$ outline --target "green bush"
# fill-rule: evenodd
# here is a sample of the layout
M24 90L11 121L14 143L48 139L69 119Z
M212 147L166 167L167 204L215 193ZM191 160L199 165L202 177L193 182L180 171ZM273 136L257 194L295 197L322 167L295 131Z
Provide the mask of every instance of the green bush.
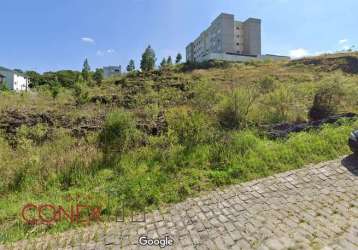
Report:
M202 113L195 111L191 111L187 109L183 108L175 108L170 110L166 113L166 117L168 125L169 130L173 130L178 137L180 143L189 147L202 143L210 142L213 137L214 133L214 129L213 122L207 116Z
M10 91L10 90L5 80L1 85L0 87L0 91L3 92L5 92Z
M143 138L140 132L136 127L136 123L134 118L130 113L123 111L116 111L109 114L105 122L104 127L102 131L99 136L99 145L103 152L105 157L108 159L116 155L120 155L136 147L143 143Z
M331 84L326 86L321 86L323 87L319 88L314 97L313 105L309 111L309 118L312 120L317 120L325 118L332 115L336 114L337 111L343 95L343 91L341 87L339 85L335 84Z
M86 83L80 82L76 82L73 88L74 89L73 94L77 105L81 105L87 103L89 99L89 93L87 88L85 84Z
M238 129L247 127L250 122L248 118L254 104L260 94L256 86L252 86L248 87L244 87L234 90L232 94L228 97L222 101L221 107L218 113L218 119L223 128L230 129Z
M46 125L48 124L43 124L39 123L33 127L29 127L25 125L22 125L17 131L17 138L20 143L25 143L25 145L28 139L30 143L36 145L40 145L46 140L50 138L50 128Z
M291 91L288 87L281 84L276 89L269 93L263 103L264 105L263 110L265 110L264 116L264 120L268 123L274 123L287 122L290 120L291 110L294 106L295 102L294 103L295 98Z
M55 99L56 99L60 92L60 86L57 84L53 85L52 84L50 91L51 89L51 94L54 100Z

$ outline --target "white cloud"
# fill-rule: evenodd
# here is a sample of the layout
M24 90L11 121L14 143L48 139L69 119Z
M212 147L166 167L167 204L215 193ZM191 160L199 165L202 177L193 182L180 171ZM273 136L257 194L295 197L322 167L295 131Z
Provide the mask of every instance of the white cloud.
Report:
M82 37L81 40L86 43L95 43L95 40L93 38L87 37Z
M342 45L347 43L348 41L348 39L341 39L340 41L339 39L339 44Z
M97 50L96 54L98 55L96 56L106 56L104 55L112 54L116 52L114 49L108 49L104 50Z
M100 50L99 50L95 53L99 56L104 56L105 52Z
M289 53L289 55L292 59L296 59L304 57L309 55L309 54L308 50L302 48L298 48L298 49L291 50Z

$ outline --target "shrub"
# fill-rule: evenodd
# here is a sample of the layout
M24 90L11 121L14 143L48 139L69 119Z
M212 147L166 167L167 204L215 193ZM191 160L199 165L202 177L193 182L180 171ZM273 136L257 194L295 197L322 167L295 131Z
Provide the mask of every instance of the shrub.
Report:
M87 102L88 102L89 96L88 90L87 89L84 83L77 82L74 86L74 90L73 94L76 101L76 104L79 105L83 104Z
M30 127L23 125L17 130L17 137L20 142L23 142L29 139L31 143L35 145L39 145L43 143L45 140L49 139L50 128L46 125L48 124L38 124L33 127Z
M6 82L3 82L0 87L0 91L5 92L10 91L9 87L7 86Z
M315 94L313 104L309 111L309 118L312 120L318 120L323 119L329 116L334 115L337 111L339 103L340 104L342 96L343 96L343 92L342 88L338 85L334 84L329 84L331 85L321 87Z
M218 114L218 119L222 127L229 129L237 129L244 128L249 124L248 116L255 101L259 97L259 93L257 88L253 86L249 86L251 87L246 87L240 88L234 91L231 96L223 100L222 106Z
M109 114L107 118L103 129L99 136L99 140L100 146L104 154L105 158L110 159L114 156L122 154L134 148L140 144L141 140L141 133L137 130L135 121L131 114L127 112L123 111L116 111Z
M282 85L270 93L268 95L265 101L264 100L264 105L263 109L267 112L264 112L265 120L271 123L274 123L285 122L289 120L290 110L294 105L294 97L291 91L288 87Z
M192 87L193 95L193 99L192 97L191 102L198 110L206 112L209 111L210 113L214 107L214 106L218 104L221 98L219 94L220 89L214 86L212 82L202 81L204 82L196 82Z
M211 120L205 115L197 111L191 111L187 109L183 108L175 108L168 111L166 115L169 130L173 130L179 139L179 143L183 144L189 147L193 146L197 144L204 143L210 141L214 133L214 128Z
M210 61L199 62L187 62L181 65L180 70L183 72L196 70L194 69L203 69L220 68L224 69L229 68L229 67L234 64L232 62L215 60L208 60Z
M274 78L270 76L268 76L258 82L259 88L261 93L265 94L270 92L274 90L275 86Z
M53 85L52 84L50 91L51 89L51 96L54 98L52 99L56 99L60 92L60 86L57 84Z

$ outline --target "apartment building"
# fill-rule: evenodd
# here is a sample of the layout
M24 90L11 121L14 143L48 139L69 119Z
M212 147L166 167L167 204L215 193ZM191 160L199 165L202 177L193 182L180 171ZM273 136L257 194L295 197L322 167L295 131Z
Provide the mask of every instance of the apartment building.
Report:
M261 57L261 19L250 18L243 22L234 19L234 15L230 14L222 13L211 23L210 27L200 34L201 35L186 47L186 60L192 62L201 62L214 57L218 57L229 60L233 59L235 55L240 56L235 59L247 57Z

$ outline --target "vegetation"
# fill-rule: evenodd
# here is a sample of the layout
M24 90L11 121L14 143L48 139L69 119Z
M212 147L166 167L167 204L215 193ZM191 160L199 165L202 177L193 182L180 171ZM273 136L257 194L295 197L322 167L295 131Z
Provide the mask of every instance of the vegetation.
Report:
M8 86L6 81L4 79L0 87L0 91L5 92L10 90Z
M348 154L347 138L351 131L358 128L358 119L344 119L316 130L290 134L288 138L273 140L266 136L264 127L279 123L295 123L317 118L313 113L326 115L350 112L358 113L358 75L344 71L340 68L323 70L321 64L311 65L301 61L287 62L259 62L237 63L209 62L202 64L176 64L166 70L154 70L152 53L150 66L143 67L148 58L141 62L142 72L137 71L95 84L96 78L91 70L87 81L80 72L54 72L41 75L32 73L37 80L31 93L0 92L0 123L3 129L0 138L0 170L2 174L0 181L0 242L9 242L49 232L57 232L78 226L64 220L52 225L27 225L19 215L23 206L28 203L61 205L68 209L76 203L100 207L102 220L112 220L124 204L127 212L154 209L166 203L178 202L203 190L209 190L224 185L238 183L302 167L306 164L324 161ZM324 57L311 60L329 60Z
M164 58L163 58L160 64L160 68L159 66L160 69L165 69L165 68L167 65L167 60Z
M83 65L82 74L83 79L87 81L90 80L90 71L91 71L89 63L87 58L86 58Z
M335 83L327 86L322 86L316 93L314 97L314 101L312 106L309 112L309 115L310 119L315 120L326 118L336 113L342 97L344 96L344 93L340 86L338 82L333 82Z
M168 66L170 66L174 63L172 63L172 59L170 55L167 59L167 62L166 62Z
M97 68L93 75L93 79L97 84L101 84L103 80L104 76L104 74L103 69Z
M151 46L148 46L144 53L143 53L140 65L142 71L150 71L154 69L156 60L155 53Z
M135 70L135 63L133 59L132 58L129 62L129 63L126 69L127 69L127 72L131 72Z
M176 57L176 59L175 63L177 64L181 63L182 57L182 56L179 52Z

